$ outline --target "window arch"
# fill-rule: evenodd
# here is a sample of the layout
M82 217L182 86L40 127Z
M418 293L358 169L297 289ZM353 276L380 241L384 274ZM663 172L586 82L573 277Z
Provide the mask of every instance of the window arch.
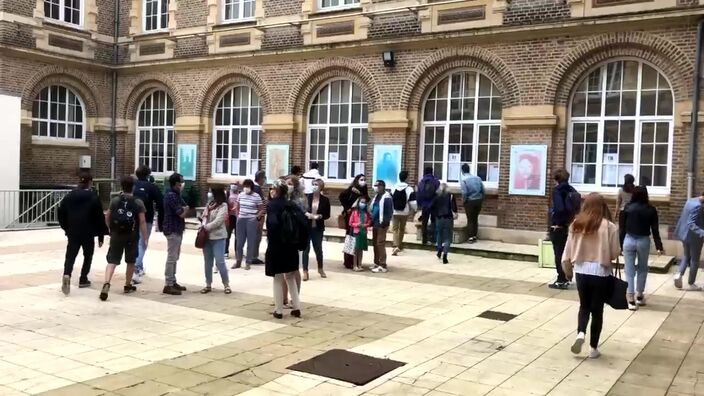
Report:
M573 184L597 191L615 188L622 183L625 174L633 174L637 181L663 193L670 191L671 147L673 127L673 96L670 84L665 77L653 67L639 60L618 60L603 64L590 72L579 82L572 97L568 130L568 163Z
M150 93L143 101L138 110L137 141L137 164L147 164L154 173L170 173L175 171L175 135L174 128L175 114L173 102L170 96L164 90L157 90Z
M309 114L308 137L309 149L308 153L309 161L317 161L320 165L321 174L330 179L346 180L364 172L367 159L368 125L368 105L362 89L356 84L349 80L333 80L324 85L317 93L310 105Z
M423 118L423 131L421 135L421 163L423 168L432 167L435 175L450 183L457 183L461 178L461 164L469 164L471 173L479 176L488 186L498 187L502 103L500 93L495 84L486 75L473 71L463 70L453 72L442 79L429 93L424 105Z
M32 134L35 136L62 139L85 140L85 114L83 102L73 91L64 86L55 85L43 88L33 102L32 115Z
M247 176L252 175L260 169L261 126L263 114L259 96L250 86L237 86L230 89L222 96L217 105L215 112L213 144L213 174L233 176Z

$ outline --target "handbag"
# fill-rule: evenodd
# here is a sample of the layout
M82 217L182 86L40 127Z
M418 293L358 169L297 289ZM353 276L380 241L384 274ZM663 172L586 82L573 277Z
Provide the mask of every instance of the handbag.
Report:
M354 255L355 241L355 237L351 235L346 235L343 247L343 253L350 255Z
M347 225L346 218L344 210L343 211L337 218L337 225L339 229L347 230Z
M611 288L611 292L606 302L611 307L616 310L623 310L628 309L628 304L626 296L628 286L627 282L621 279L621 274L619 260L617 257L616 266L616 276L612 275L610 277Z
M195 241L195 247L199 249L203 249L208 239L208 232L203 225L198 229ZM206 207L206 224L209 220L209 211Z

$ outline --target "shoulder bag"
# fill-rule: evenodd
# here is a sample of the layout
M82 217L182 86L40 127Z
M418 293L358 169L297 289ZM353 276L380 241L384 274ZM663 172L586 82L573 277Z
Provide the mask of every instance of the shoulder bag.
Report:
M628 286L627 282L621 279L621 274L619 260L617 257L616 264L616 276L612 275L610 277L611 291L610 295L607 299L606 303L614 309L619 310L623 310L628 309L628 304L626 296Z
M208 239L208 232L203 225L198 230L196 237L195 243L195 247L199 249L203 249ZM206 223L209 222L209 209L207 208L204 210L206 211L205 215L206 221Z

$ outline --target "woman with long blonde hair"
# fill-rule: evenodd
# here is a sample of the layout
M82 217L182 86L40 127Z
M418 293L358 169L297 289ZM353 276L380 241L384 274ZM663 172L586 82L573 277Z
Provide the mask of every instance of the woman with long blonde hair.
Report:
M561 265L569 279L575 272L580 304L578 322L577 336L571 350L574 354L580 354L585 338L586 328L591 315L590 342L591 349L589 358L598 358L600 354L598 347L603 321L603 313L604 305L612 291L612 284L609 278L612 273L613 266L612 262L619 257L620 251L618 227L612 222L612 217L606 201L600 194L592 193L587 196L579 213L570 227L569 234Z

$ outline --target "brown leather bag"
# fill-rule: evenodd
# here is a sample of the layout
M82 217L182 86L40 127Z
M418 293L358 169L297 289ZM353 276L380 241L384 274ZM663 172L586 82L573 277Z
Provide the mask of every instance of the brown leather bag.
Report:
M199 249L204 249L205 245L208 240L208 231L204 228L206 227L201 226L198 230L195 241L195 247ZM205 210L206 224L209 220L209 211L207 207Z
M345 212L343 209L343 211L337 218L337 222L338 228L343 230L347 230L347 225Z

